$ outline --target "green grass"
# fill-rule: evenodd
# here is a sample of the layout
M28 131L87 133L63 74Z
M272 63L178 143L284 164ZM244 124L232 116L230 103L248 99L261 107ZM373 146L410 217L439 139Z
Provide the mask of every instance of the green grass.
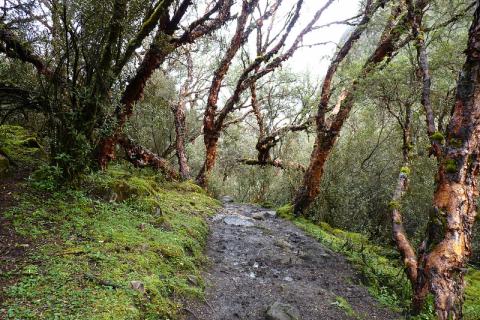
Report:
M277 209L278 216L291 221L308 234L331 249L346 256L351 263L358 268L362 276L362 281L368 288L370 294L383 304L399 312L410 309L411 287L403 271L397 251L387 246L383 247L371 243L366 236L333 228L326 223L321 222L317 224L304 218L293 218L291 205L287 205ZM464 308L464 320L480 320L480 270L470 269L466 277L467 283ZM419 320L434 319L431 296L423 314L415 318Z
M220 205L191 182L177 183L165 182L162 177L151 172L116 166L104 173L96 173L84 177L82 185L76 189L64 189L49 193L33 190L21 196L19 204L7 213L18 233L29 238L37 245L26 265L5 277L20 278L4 292L6 299L2 312L10 319L176 319L181 308L181 298L202 296L203 286L198 267L204 262L203 250L208 230L204 219ZM141 281L145 287L145 293L131 289L130 281Z

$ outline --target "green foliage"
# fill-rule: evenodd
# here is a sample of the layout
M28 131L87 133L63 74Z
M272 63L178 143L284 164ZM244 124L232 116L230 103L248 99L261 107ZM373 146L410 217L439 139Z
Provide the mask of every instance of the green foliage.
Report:
M208 230L204 219L218 207L218 202L210 198L190 182L176 183L163 183L160 176L114 165L110 170L85 176L81 188L77 190L66 188L48 195L36 192L21 195L20 204L7 212L18 233L29 238L36 244L35 253L26 265L17 271L22 275L20 280L5 290L8 317L12 319L153 319L171 319L176 317L181 305L180 297L198 297L202 295L203 286L198 267L204 261L203 250ZM118 186L125 194L124 199L105 201L103 197L107 186ZM130 281L141 281L145 287L144 293L131 289ZM42 173L45 177L49 169L43 169Z
M58 166L53 166L44 164L34 171L30 177L31 184L35 189L47 191L53 191L57 189L61 186L61 182L63 179L63 170Z

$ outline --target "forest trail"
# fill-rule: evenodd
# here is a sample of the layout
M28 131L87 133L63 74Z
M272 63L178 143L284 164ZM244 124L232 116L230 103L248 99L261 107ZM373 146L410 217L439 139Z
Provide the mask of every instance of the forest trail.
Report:
M207 245L207 255L210 261L208 269L204 275L206 282L206 296L205 303L189 303L185 309L187 320L243 320L272 319L279 320L300 319L304 320L349 319L379 319L384 320L399 319L400 316L381 306L368 293L366 288L358 284L360 277L344 257L333 252L305 234L290 222L274 216L274 212L253 205L237 204L227 201L220 212L210 220L211 233ZM277 317L267 317L267 309L277 312ZM284 304L272 307L277 302Z

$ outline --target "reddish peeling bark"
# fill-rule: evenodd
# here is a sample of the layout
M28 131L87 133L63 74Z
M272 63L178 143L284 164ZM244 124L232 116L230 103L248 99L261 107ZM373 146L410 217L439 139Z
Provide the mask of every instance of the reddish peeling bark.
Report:
M147 167L151 167L164 173L167 178L172 179L177 179L178 175L174 169L170 165L167 160L160 157L151 151L141 146L136 143L131 139L124 135L118 136L118 144L125 150L126 159L134 165L134 166L142 168Z
M427 247L432 247L425 260L424 268L426 277L429 281L429 288L435 297L435 308L438 318L442 320L462 318L463 293L465 285L464 278L468 259L472 252L472 231L477 212L476 201L478 197L478 189L477 182L479 170L480 126L480 9L477 4L469 34L469 38L466 53L467 57L457 84L457 92L455 104L450 122L447 130L446 141L442 154L442 159L438 168L436 189L433 202L434 212L431 223L441 221L442 238L439 243L428 243Z
M190 54L188 51L187 56L187 78L180 91L179 99L177 104L173 108L176 137L175 146L177 158L178 159L179 171L180 176L185 180L190 178L190 170L187 159L185 147L186 131L186 107L187 99L189 95L189 88L191 84L193 76L193 62Z
M457 84L457 95L450 122L447 129L445 143L432 138L435 128L435 122L430 101L430 79L426 49L421 31L423 10L427 6L427 1L419 0L414 4L408 0L409 18L412 23L413 34L416 38L417 58L423 81L422 104L426 114L427 130L432 146L432 153L438 159L438 167L432 212L425 237L416 254L408 240L404 230L400 213L396 205L392 213L394 239L405 263L406 271L413 287L412 312L417 315L422 309L429 291L435 298L435 307L437 318L441 320L462 319L463 298L465 285L464 277L471 252L472 232L477 211L476 204L478 193L477 183L479 168L480 125L480 10L477 6L469 33L469 38L466 53L467 57ZM394 198L398 203L407 185L407 176L401 174Z
M332 115L331 119L327 119L326 114L328 110L331 94L332 82L338 67L348 54L354 44L360 37L366 28L372 16L384 2L378 1L372 4L371 2L367 3L366 10L361 21L350 35L333 59L328 69L322 85L322 89L321 98L316 118L317 130L317 134L309 165L304 176L303 182L296 194L294 201L294 215L303 215L305 211L319 194L320 183L324 172L324 166L338 138L341 129L353 106L354 100L354 94L357 89L358 81L367 76L384 58L389 57L397 50L396 46L404 30L401 26L406 24L406 18L399 21L396 20L401 4L393 9L388 23L375 50L365 64L358 79L353 82L349 90L342 93L343 97L341 105L337 113Z

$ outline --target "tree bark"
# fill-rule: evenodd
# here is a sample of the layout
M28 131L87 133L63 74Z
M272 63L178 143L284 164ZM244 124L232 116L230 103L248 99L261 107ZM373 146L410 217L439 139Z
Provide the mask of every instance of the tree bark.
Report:
M207 178L215 164L217 149L217 144L222 126L218 127L215 122L216 117L218 97L222 82L225 77L236 54L245 40L246 26L247 20L256 5L257 1L250 2L243 0L242 5L242 10L237 20L237 24L235 32L231 40L228 48L218 67L215 71L208 97L203 122L204 140L206 151L204 163L196 179L197 183L203 187L207 187Z
M168 179L177 179L178 175L176 171L171 167L167 160L160 157L151 151L136 143L130 138L125 135L120 135L118 138L119 145L123 147L127 160L133 164L134 166L142 168L147 167L151 167L164 173Z
M434 246L426 258L424 267L426 276L430 281L430 290L435 296L435 309L439 320L456 319L462 319L463 294L465 285L464 276L468 259L472 252L472 231L477 212L476 202L478 195L477 181L479 169L480 127L480 8L477 1L477 6L469 32L469 38L466 53L467 57L457 84L457 92L455 104L450 122L447 130L446 143L443 149L442 158L438 168L436 189L433 202L434 212L430 224L441 222L443 239L438 243L429 243L430 247Z
M189 88L191 84L193 76L193 62L191 57L190 52L187 52L187 78L180 91L178 103L173 107L174 118L176 137L175 145L176 153L178 161L179 169L179 173L182 179L186 180L190 178L190 170L187 159L185 147L186 131L186 101L189 95Z

